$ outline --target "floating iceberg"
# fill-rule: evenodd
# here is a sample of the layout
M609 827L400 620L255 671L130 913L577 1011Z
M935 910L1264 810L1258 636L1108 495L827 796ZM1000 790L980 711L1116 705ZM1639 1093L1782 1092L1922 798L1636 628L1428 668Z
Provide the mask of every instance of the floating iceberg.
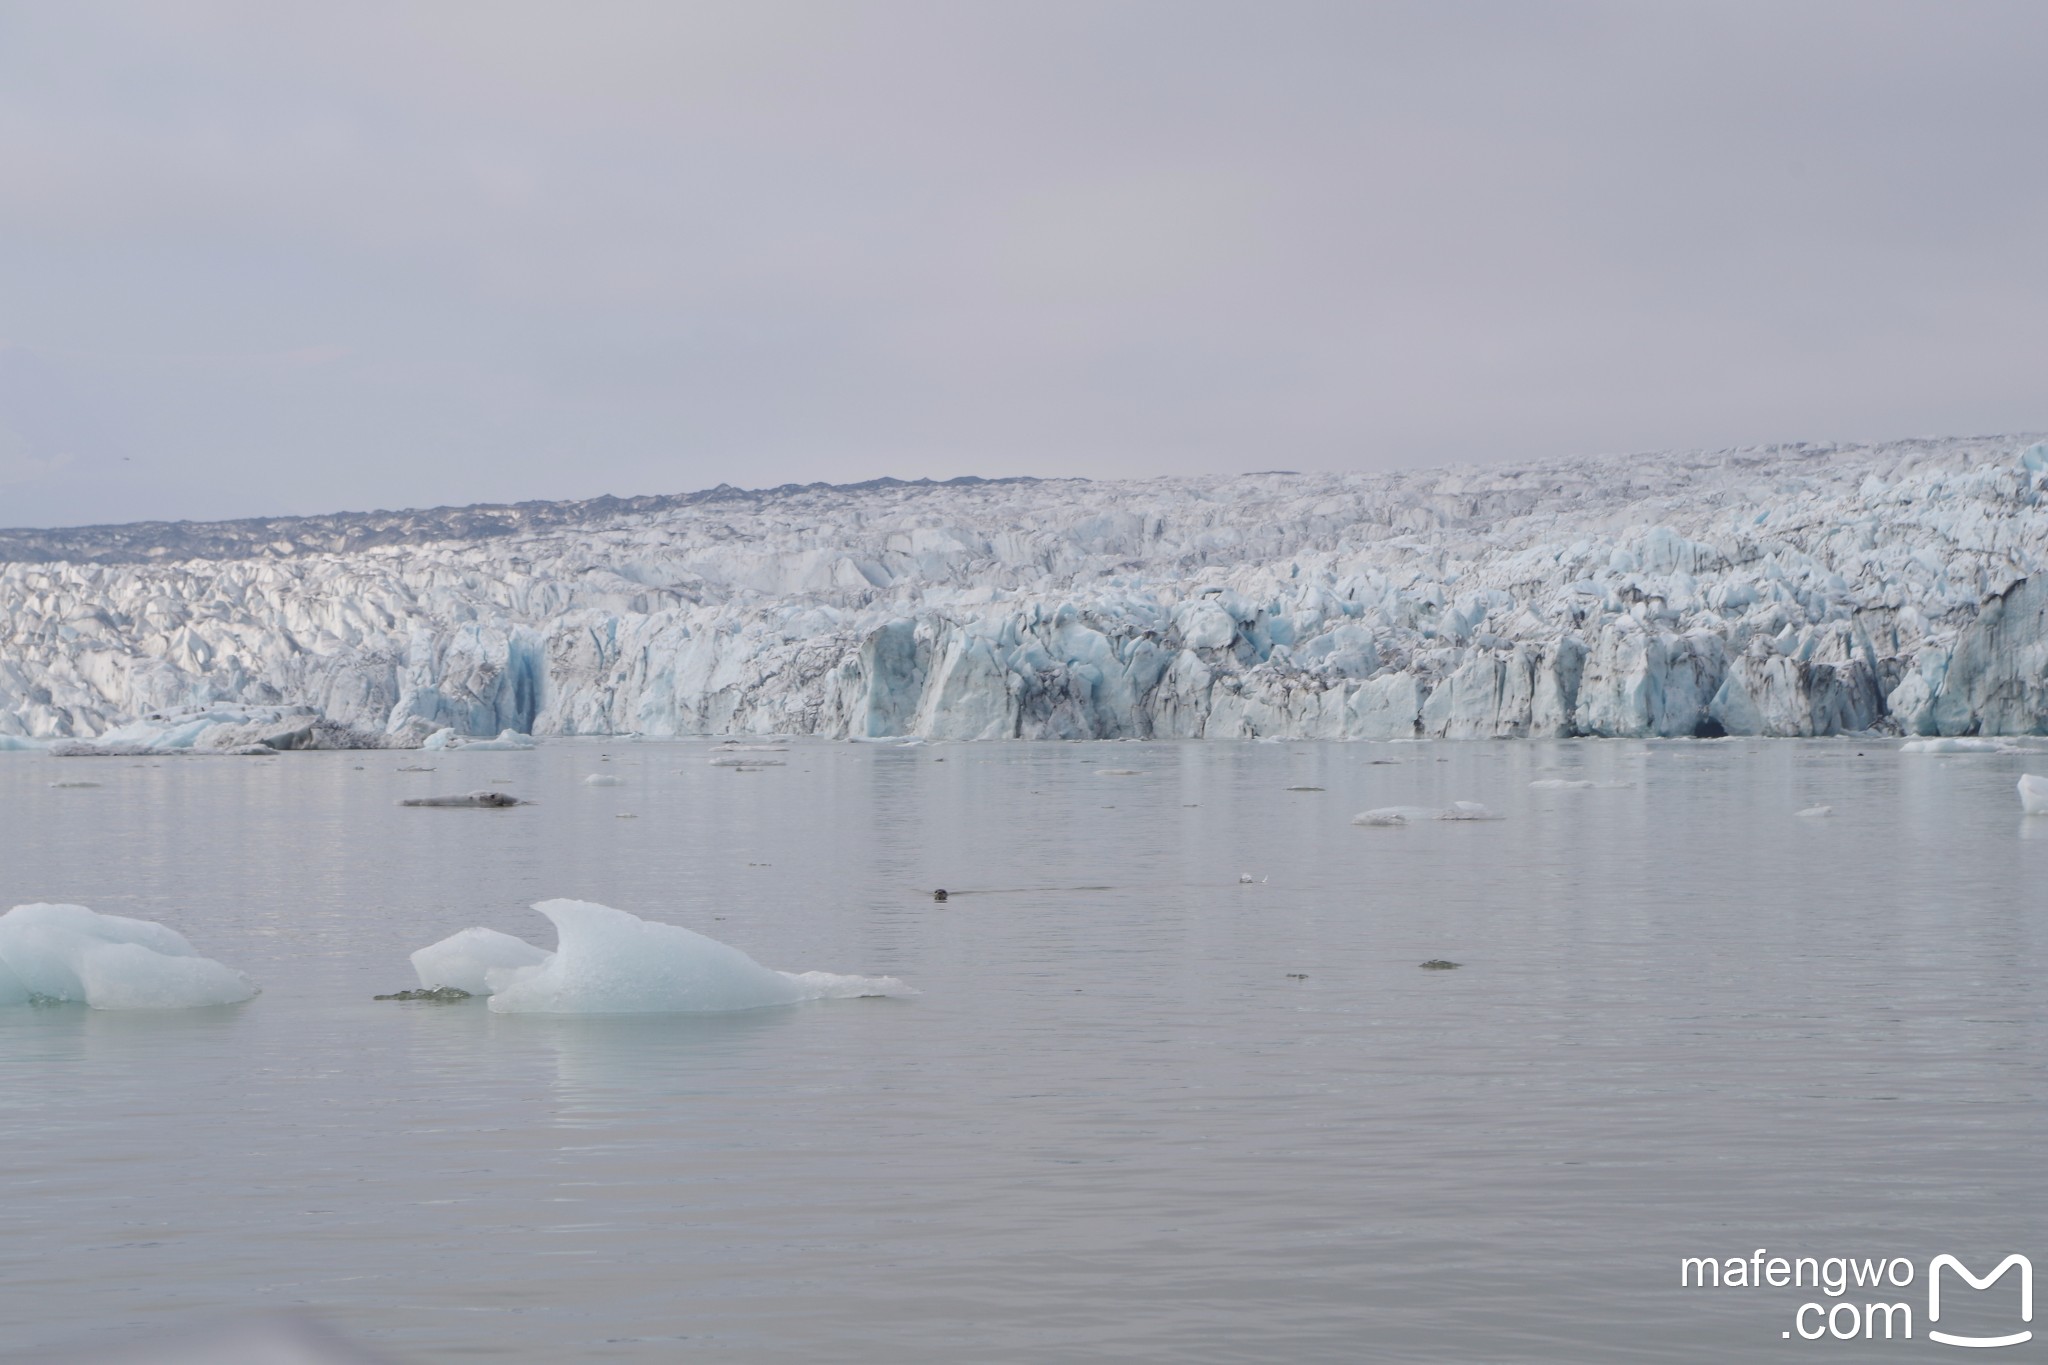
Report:
M1832 806L1824 804L1817 804L1797 811L1797 816L1805 818L1827 818L1833 815Z
M2017 789L2021 799L2024 813L2030 816L2048 814L2048 778L2027 773L2018 780Z
M1533 790L1565 790L1592 789L1598 784L1588 779L1552 779L1533 780L1529 785Z
M591 774L584 779L584 785L592 787L620 787L625 785L625 780L617 776L606 774Z
M492 751L521 751L535 749L538 743L532 735L509 729L502 730L492 739L472 738L460 735L451 726L433 732L422 743L421 748L431 750L454 749Z
M1441 808L1410 806L1385 807L1362 812L1353 817L1352 824L1366 826L1398 826L1421 821L1482 821L1504 819L1502 815L1481 803L1470 801L1454 801L1450 806Z
M159 923L96 913L83 906L41 903L18 905L0 917L0 1006L39 1000L80 1002L99 1009L174 1009L240 1003L258 992L246 976L216 961L198 956L184 937Z
M471 927L409 955L421 987L430 990L451 986L477 997L491 993L487 978L490 972L535 967L546 961L550 953L524 940L489 928Z
M1900 752L1934 754L1984 753L2014 753L2023 751L2012 742L1995 739L1994 738L1933 738L1910 740L1901 745Z
M411 955L422 986L451 985L490 997L490 1009L506 1013L621 1014L735 1011L821 999L916 994L897 978L782 972L761 965L739 949L681 927L651 921L596 903L557 899L534 906L555 923L560 943L552 954L512 937L486 929L469 929Z
M48 747L46 741L41 741L18 735L0 734L0 752L15 751L37 751Z

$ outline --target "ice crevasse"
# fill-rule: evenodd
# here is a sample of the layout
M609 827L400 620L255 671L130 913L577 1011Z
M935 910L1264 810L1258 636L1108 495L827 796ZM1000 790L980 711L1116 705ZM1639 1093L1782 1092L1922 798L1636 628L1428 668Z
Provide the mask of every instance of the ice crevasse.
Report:
M90 739L133 719L193 707L309 706L333 729L214 725L195 748L244 735L303 748L368 736L457 747L526 747L529 735L807 734L849 738L1488 738L1562 736L1830 735L1874 729L1939 739L2048 732L2048 440L2011 436L1568 459L1381 474L1272 474L1123 481L1053 479L795 488L270 521L0 533L0 741Z
M15 906L0 917L0 1006L38 1001L83 1003L94 1008L113 1010L179 1009L240 1003L259 993L245 974L197 954L185 937L161 923L98 913L79 905L38 903Z
M489 1008L500 1013L607 1014L723 1012L792 1004L813 1000L917 994L898 978L780 971L763 966L741 950L680 926L652 921L597 903L555 898L533 907L555 924L559 943L551 953L509 934L482 927L467 929L411 954L411 962L423 989L451 986L489 998Z

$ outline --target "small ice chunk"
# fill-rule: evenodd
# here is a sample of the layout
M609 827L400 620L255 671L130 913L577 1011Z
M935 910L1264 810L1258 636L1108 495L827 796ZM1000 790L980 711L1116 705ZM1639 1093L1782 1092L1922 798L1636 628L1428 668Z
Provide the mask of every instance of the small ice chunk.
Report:
M457 746L462 748L492 751L520 751L536 749L538 742L532 735L509 729L503 729L495 739L468 741Z
M245 975L211 959L198 956L183 936L159 923L97 913L78 905L37 903L16 906L0 917L0 1004L19 1004L34 999L81 1002L98 1009L174 1009L238 1003L252 998L258 991Z
M1931 738L1910 740L1901 745L1900 753L1947 754L1970 753L2005 753L2024 752L2020 747L2004 740L1985 738L1956 737L1952 738Z
M545 950L517 937L484 927L472 927L412 953L409 957L422 989L453 987L477 996L490 993L486 974L495 969L514 969L538 966L551 955Z
M710 766L732 768L758 768L770 766L785 766L784 760L776 759L743 758L731 753L720 753L710 760Z
M1107 777L1117 777L1141 775L1143 770L1119 768L1098 769L1097 775Z
M1796 813L1799 817L1812 818L1823 818L1832 816L1833 811L1831 806L1824 804L1817 804L1800 810Z
M491 739L473 738L460 735L450 726L433 732L420 746L427 750L456 749L490 751L522 751L536 748L538 742L531 735L509 729L502 730L497 737Z
M818 972L789 973L767 968L736 948L682 927L645 920L624 911L589 902L551 899L534 907L557 925L559 948L537 965L486 970L491 1011L517 1013L604 1014L732 1011L795 1003L807 1000L916 993L896 978L851 976Z
M1455 801L1448 807L1440 808L1405 806L1378 808L1359 813L1353 817L1352 824L1366 826L1399 826L1422 821L1474 821L1497 820L1505 818L1482 803L1470 801Z
M1597 784L1591 779L1564 779L1552 778L1532 781L1529 787L1536 790L1564 790L1593 789Z
M2025 815L2048 815L2048 778L2026 773L2018 780L2017 787Z
M592 787L619 787L625 785L625 779L607 774L591 774L584 779L584 785Z

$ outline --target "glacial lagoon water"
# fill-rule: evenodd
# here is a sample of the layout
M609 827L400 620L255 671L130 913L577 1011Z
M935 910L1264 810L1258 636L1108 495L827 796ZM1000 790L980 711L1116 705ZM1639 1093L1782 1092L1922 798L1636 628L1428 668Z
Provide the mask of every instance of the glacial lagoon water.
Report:
M248 1005L164 1014L21 1005L0 1013L0 1355L119 1344L251 1313L301 1309L394 1361L1689 1361L1947 1357L1923 1336L1927 1258L2048 1257L2040 1160L2048 1047L2048 819L2022 817L2013 783L2048 757L1900 755L1895 741L1633 742L857 745L796 742L761 772L712 767L709 743L554 742L530 752L83 760L0 754L0 906L49 899L165 922L265 987ZM575 896L700 929L775 967L901 976L923 993L699 1017L561 1018L370 1000L411 984L408 952L474 923L551 941L532 901ZM1682 1256L1742 1257L1769 1254L1911 1257L1915 1341L1849 1346L1785 1335L1812 1289L1679 1289ZM1504 820L1357 828L1356 811L1483 800ZM400 809L399 798L492 785L538 801L512 810ZM1976 1322L1954 1287L1943 1327ZM1535 789L1552 778L1628 785Z

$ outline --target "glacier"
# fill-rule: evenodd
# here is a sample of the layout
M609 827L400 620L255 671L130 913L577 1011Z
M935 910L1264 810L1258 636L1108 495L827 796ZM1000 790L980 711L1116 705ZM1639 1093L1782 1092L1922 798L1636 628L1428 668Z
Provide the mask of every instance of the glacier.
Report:
M287 708L330 727L310 742L526 744L535 736L588 735L1095 739L1809 736L1875 731L1930 739L2048 732L2048 439L1999 436L1553 460L1377 474L1267 473L1228 477L897 482L243 522L0 532L0 747L94 739L197 709ZM237 732L289 734L258 715Z
M413 953L410 957L422 988L452 987L488 997L490 1010L503 1013L593 1014L696 1013L737 1011L826 999L917 994L898 979L815 972L790 973L767 968L737 948L679 926L649 920L597 903L555 898L533 907L556 925L559 946L551 953L510 935L485 928L470 928Z

